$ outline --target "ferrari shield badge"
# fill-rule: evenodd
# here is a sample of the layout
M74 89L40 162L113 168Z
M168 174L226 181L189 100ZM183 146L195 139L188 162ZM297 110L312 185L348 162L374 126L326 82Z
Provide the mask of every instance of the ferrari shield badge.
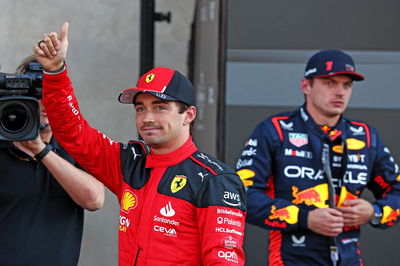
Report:
M171 191L173 193L175 193L182 189L186 184L187 182L187 177L182 175L176 175L171 183L171 187L170 185Z

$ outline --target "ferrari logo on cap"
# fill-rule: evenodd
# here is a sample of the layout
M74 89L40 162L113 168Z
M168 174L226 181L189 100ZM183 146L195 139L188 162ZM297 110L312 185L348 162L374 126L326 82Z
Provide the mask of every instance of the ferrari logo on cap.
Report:
M149 83L154 80L155 76L155 74L151 74L153 73L147 75L145 80L146 80L147 83Z

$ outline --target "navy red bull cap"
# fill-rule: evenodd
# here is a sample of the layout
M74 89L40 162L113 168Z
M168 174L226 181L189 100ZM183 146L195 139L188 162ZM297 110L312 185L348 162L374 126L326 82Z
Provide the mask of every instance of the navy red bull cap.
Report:
M327 77L337 75L346 75L350 76L353 80L358 81L364 80L364 76L360 74L355 72L355 65L353 60L351 56L339 50L321 50L309 58L306 67L304 77L310 79L316 77Z
M191 82L187 78L177 71L172 69L160 67L156 67L148 72L141 76L137 83L136 88L130 88L122 91L118 98L119 102L127 104L132 104L136 95L141 92L148 93L163 100L174 101L180 101L191 106L195 106L195 90Z

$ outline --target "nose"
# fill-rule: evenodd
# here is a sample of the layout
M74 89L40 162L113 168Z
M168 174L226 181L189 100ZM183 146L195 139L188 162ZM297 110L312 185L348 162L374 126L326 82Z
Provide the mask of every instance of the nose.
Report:
M346 90L346 86L345 88L346 85L340 84L341 85L337 86L336 90L336 94L339 95L344 95Z
M153 112L151 111L146 111L144 115L143 120L146 123L153 123L155 120L155 116Z

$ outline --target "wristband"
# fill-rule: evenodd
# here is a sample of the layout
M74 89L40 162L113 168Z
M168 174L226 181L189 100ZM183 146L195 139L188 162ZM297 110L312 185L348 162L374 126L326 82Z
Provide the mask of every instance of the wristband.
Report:
M52 150L52 146L50 144L46 143L46 145L40 152L33 156L39 161L41 160Z
M374 204L373 205L374 209L374 213L370 221L371 224L374 225L378 225L382 222L381 221L383 215L380 207Z
M54 75L58 74L62 72L66 69L66 66L65 61L64 61L62 66L58 69L54 71L46 70L48 69L43 68L43 72L46 74L50 75Z

